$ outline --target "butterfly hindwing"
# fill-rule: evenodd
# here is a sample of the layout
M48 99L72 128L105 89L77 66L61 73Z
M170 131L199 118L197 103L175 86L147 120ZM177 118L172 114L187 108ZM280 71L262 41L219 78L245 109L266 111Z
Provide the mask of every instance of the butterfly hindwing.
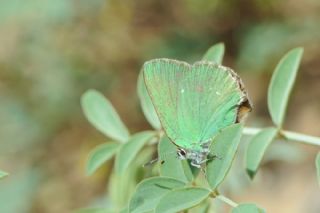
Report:
M210 139L221 129L236 122L238 110L239 106L245 97L245 95L240 86L239 78L229 69L210 62L201 61L192 65L174 60L166 59L156 59L145 63L143 69L144 77L147 88L162 125L168 137L177 145L186 149L195 148L199 144L204 143Z

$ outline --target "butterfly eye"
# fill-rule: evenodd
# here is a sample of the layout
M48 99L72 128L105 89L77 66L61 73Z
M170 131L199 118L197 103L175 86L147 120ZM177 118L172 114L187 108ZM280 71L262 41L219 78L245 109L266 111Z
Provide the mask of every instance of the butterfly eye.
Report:
M185 158L186 156L186 151L182 149L179 149L178 152L179 157Z

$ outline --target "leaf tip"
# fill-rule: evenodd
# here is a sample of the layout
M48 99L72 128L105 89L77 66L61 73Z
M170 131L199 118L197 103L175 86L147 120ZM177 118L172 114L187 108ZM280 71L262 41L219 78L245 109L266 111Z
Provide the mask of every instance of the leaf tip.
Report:
M90 98L90 96L98 94L99 92L94 89L90 89L86 90L81 96L80 99L80 103L83 111L85 111L87 107L87 103Z
M85 174L87 177L92 176L98 168L99 167L95 168L94 168L92 164L92 158L91 160L92 156L92 155L91 152L88 158L86 163Z
M10 175L8 174L10 173L5 172L0 170L0 179L5 178Z
M88 177L92 175L94 172L89 166L88 163L85 170L85 175Z
M304 48L302 47L297 47L295 48L288 52L290 53L287 54L295 54L298 59L299 63L300 63L300 61L304 52Z
M94 93L98 93L98 91L94 89L90 89L92 88L88 89L82 94L81 99L85 98L87 95Z
M215 45L218 46L224 49L225 49L225 45L224 42L220 42Z
M296 51L302 54L304 52L304 48L302 47L297 47L293 49L292 50L292 51Z
M256 174L256 171L248 169L246 169L246 171L251 180L253 180Z

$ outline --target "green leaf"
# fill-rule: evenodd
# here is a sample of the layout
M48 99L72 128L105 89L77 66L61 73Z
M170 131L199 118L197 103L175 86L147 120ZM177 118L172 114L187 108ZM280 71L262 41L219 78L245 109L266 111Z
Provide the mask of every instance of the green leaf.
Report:
M127 207L123 209L119 212L122 213L128 213L128 208Z
M90 152L88 160L86 169L87 175L91 175L103 164L108 160L113 157L113 156L119 148L120 144L112 142L108 142L110 143L106 143L99 145Z
M308 154L299 147L296 145L291 144L293 143L272 143L272 144L268 149L268 154L263 157L263 161L266 163L272 161L282 161L284 162L297 164L302 161L305 160Z
M129 133L122 121L110 102L99 92L95 90L90 89L83 94L81 100L81 104L85 115L90 123L96 128L107 136L117 141L126 142L129 138Z
M142 181L142 182L138 184L135 192L131 199L130 203L129 204L129 212L132 213L143 213L145 212L154 210L162 197L173 189L180 188L185 186L185 183L182 182L178 180L167 177L154 177L152 178L146 179Z
M264 210L260 208L255 204L247 203L243 203L245 204L240 204L235 208L232 210L232 213L265 213L265 210Z
M79 209L73 212L74 213L116 213L116 211L111 211L110 209L104 208L86 208L84 209Z
M136 134L132 136L126 144L123 144L118 153L116 157L115 166L115 171L120 174L124 172L138 153L143 147L146 143L156 135L156 131L145 131Z
M282 127L289 98L291 92L295 81L298 69L301 59L303 52L303 48L295 48L287 53L280 61L275 70L272 76L268 91L268 107L273 121L278 127Z
M210 204L207 199L206 201L204 201L195 207L189 210L188 212L193 213L206 213L210 212Z
M0 180L0 213L15 213L32 212L33 201L37 193L40 189L41 185L41 181L44 174L36 169L29 168L26 169L19 168L19 171L17 171L8 178L4 180Z
M193 175L190 167L187 160L181 160L177 158L177 147L171 142L167 136L163 136L160 140L158 147L158 155L160 159L160 161L164 161L160 166L160 175L162 176L171 177L182 181L187 183L193 180Z
M156 129L161 129L161 124L156 113L155 109L153 105L150 97L147 91L143 77L143 72L141 71L139 75L138 80L137 90L143 112L146 118L152 127Z
M220 134L217 135L214 139L210 149L211 154L217 156L218 159L213 160L208 162L206 171L208 182L212 189L216 189L222 182L226 176L231 166L239 144L241 136L242 130L242 124L235 124L223 129Z
M202 60L205 60L215 62L219 64L222 64L222 62L225 50L225 47L223 43L219 43L214 45L210 48L208 50L203 57Z
M210 193L210 191L204 188L193 187L189 187L187 188L177 189L170 192L160 199L160 201L155 210L155 213L173 213L177 212L196 206L208 197Z
M8 173L5 172L0 170L0 179L4 178L4 177L8 176Z
M201 170L201 168L197 168L197 167L191 165L191 160L188 160L189 167L193 176L194 177L190 180L196 179L198 176Z
M111 203L113 208L117 210L117 212L125 207L127 207L130 200L135 191L137 185L145 175L144 172L146 171L142 167L143 164L149 160L154 153L154 148L150 147L146 147L143 151L139 153L128 168L121 174L115 172L111 173L110 179L108 185L108 190Z
M261 162L265 152L276 136L277 134L277 129L271 127L262 130L254 136L252 138L248 146L246 154L246 168L247 172L251 179L253 178L256 173Z
M319 185L320 187L320 152L319 152L316 157L315 164L316 164L317 174Z

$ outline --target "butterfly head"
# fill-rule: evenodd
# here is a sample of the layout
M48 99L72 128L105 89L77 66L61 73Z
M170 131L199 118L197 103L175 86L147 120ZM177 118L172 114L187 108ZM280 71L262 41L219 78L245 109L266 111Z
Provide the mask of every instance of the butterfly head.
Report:
M195 167L200 168L202 164L206 162L207 161L207 157L209 153L209 148L208 144L203 144L201 147L201 149L186 149L179 147L177 151L178 158L182 160L187 159L191 161L191 165Z

